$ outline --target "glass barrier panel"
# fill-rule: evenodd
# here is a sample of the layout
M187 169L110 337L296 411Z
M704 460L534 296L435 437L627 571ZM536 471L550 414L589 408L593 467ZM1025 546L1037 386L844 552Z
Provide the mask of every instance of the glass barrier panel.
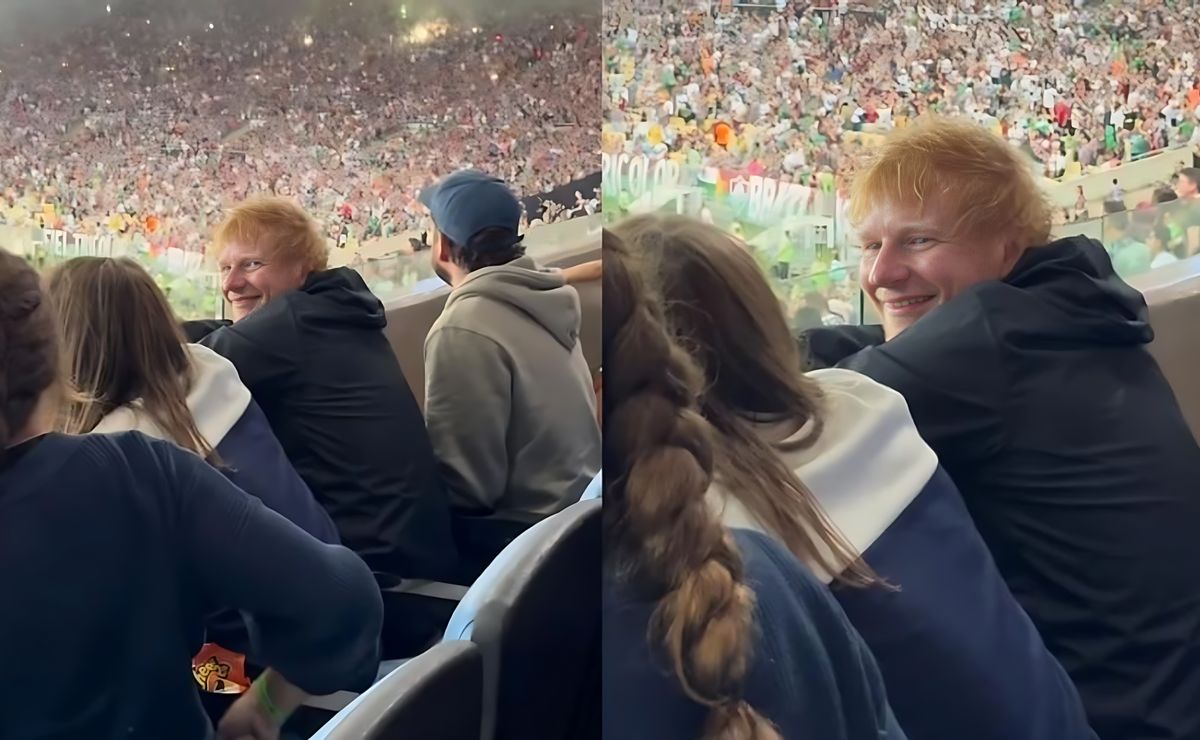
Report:
M422 244L422 232L411 231L388 239L365 242L357 251L333 248L330 253L330 266L348 266L358 271L376 296L386 303L403 297L439 289L445 285L433 269L430 249ZM600 246L601 213L547 224L529 226L525 233L526 254L542 265L548 265L565 256L584 248Z
M168 299L177 316L185 320L221 318L223 313L219 276L216 269L201 252L161 247L146 240L143 235L119 235L78 233L60 229L48 229L30 224L10 224L0 224L0 247L24 256L40 270L48 270L71 259L82 257L129 258L141 264L153 277Z
M1136 276L1149 273L1200 253L1200 199L1170 201L1156 204L1144 204L1134 209L1106 213L1098 218L1056 226L1054 232L1056 237L1083 235L1100 241L1108 252L1118 275L1127 281Z

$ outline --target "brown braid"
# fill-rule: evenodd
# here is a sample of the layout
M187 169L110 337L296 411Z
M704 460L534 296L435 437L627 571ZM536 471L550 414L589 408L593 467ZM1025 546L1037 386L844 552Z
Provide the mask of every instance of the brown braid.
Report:
M745 245L715 227L684 216L647 214L622 221L614 230L641 260L643 277L656 288L665 307L665 317L678 343L686 348L704 376L700 410L722 439L716 465L721 486L735 497L800 559L815 570L851 586L877 583L876 575L824 513L815 495L783 461L779 452L812 446L823 432L823 396L819 385L801 372L803 362L774 293ZM792 422L807 430L790 441L772 445L763 439L750 418L757 414Z
M48 303L44 298L37 273L24 259L0 249L0 459L27 425L43 393L57 382L59 368L54 323Z
M650 297L619 240L606 230L603 236L603 344L608 388L604 400L607 425L604 443L606 552L615 571L628 576L659 599L650 626L650 643L663 645L682 688L691 699L710 708L703 740L780 740L774 726L740 697L753 645L753 593L743 580L743 563L731 537L710 510L704 498L713 478L712 430L695 408L701 377L686 353L670 340L658 304Z

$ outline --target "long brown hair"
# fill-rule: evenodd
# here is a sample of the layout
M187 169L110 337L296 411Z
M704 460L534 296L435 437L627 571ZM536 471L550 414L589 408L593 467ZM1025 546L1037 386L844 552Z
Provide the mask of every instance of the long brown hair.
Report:
M797 557L842 582L861 585L877 581L876 576L824 514L814 495L785 463L777 452L811 446L823 431L822 396L819 385L804 375L802 358L777 299L745 245L716 228L686 217L649 215L627 219L613 229L643 261L647 276L660 291L671 328L703 372L705 382L700 404L703 415L723 437L716 465L723 488L734 496L779 537ZM755 416L789 421L807 432L777 446L765 441L754 425Z
M50 274L47 292L55 304L69 370L67 376L76 397L67 404L63 420L64 432L85 433L92 431L106 415L141 398L141 409L177 444L213 461L215 452L198 429L186 401L193 375L184 335L164 294L141 266L127 258L82 257L68 261Z
M709 709L704 740L780 740L773 725L740 697L753 645L753 593L744 581L743 561L730 535L705 502L713 474L713 431L695 407L702 378L686 353L670 340L660 309L646 289L626 250L611 232L603 232L603 343L608 388L604 397L605 549L609 567L658 600L650 625L650 643L663 646L684 693Z
M0 248L0 462L4 458L5 452L29 422L43 394L57 383L59 378L59 357L52 311L42 291L37 272L23 259Z

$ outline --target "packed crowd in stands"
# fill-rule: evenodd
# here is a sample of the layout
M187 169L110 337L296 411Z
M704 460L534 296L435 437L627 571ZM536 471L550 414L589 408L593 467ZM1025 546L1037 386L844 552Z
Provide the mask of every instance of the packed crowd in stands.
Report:
M1200 9L1186 2L1098 2L1094 0L908 2L805 2L782 0L757 8L723 2L661 3L648 0L616 0L607 6L605 36L606 148L658 157L668 156L689 164L728 167L799 183L852 176L873 132L884 132L926 113L969 116L1024 149L1048 177L1063 176L1077 163L1083 172L1167 147L1199 144L1200 77L1195 49L1200 36Z
M596 153L600 52L597 17L564 11L469 23L402 22L393 9L348 8L317 20L292 18L285 22L246 18L232 2L208 24L173 22L171 13L153 13L153 21L114 14L48 38L7 45L0 57L0 105L6 124L0 134L0 223L46 225L84 234L139 234L154 246L200 250L224 210L248 195L267 192L293 197L320 220L327 237L340 243L421 228L425 220L415 195L438 177L468 165L505 177L520 195L537 195L585 176Z

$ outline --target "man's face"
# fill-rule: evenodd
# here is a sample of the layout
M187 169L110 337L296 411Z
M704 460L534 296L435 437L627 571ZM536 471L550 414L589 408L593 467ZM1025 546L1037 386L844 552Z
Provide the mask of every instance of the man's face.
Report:
M300 289L307 276L299 263L288 261L278 254L270 256L262 247L230 241L225 247L218 260L223 296L232 304L233 320L237 322L274 298L291 290Z
M1196 197L1200 190L1197 183L1193 181L1186 175L1181 175L1177 177L1174 190L1177 196L1181 199L1188 199Z
M453 286L454 276L453 263L448 242L444 239L435 224L430 234L430 256L432 268L440 279L449 285Z
M926 208L883 202L858 229L862 246L860 273L862 289L882 318L885 338L890 340L935 308L976 283L1005 277L1021 254L1014 241L1004 233L987 231L971 236L953 233L956 215L928 198Z

